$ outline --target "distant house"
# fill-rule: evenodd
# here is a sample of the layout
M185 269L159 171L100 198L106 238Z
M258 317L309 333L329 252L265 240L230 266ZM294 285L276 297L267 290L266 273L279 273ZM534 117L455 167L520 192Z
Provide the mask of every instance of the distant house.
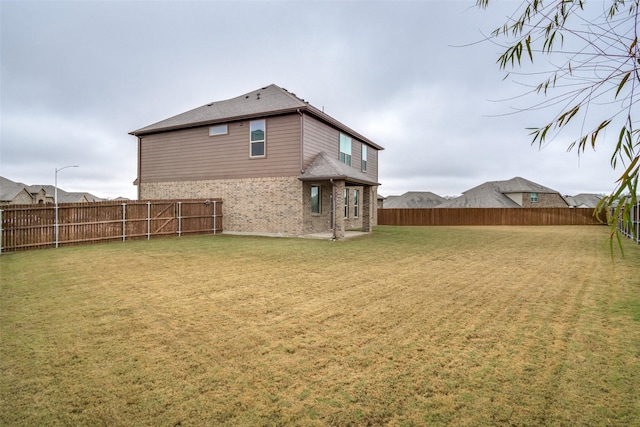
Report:
M270 85L228 100L213 102L131 132L138 140L138 175L134 183L138 188L138 199L222 198L224 208L223 225L226 232L267 233L291 236L328 232L340 239L349 228L370 231L377 220L378 154L381 146L284 89L275 85Z
M383 208L433 208L447 201L448 200L432 192L425 192L411 191L399 196L388 196L383 203Z
M14 182L1 176L0 179L0 204L4 205L11 204L31 204L35 202L32 195L24 184Z
M595 208L604 196L597 194L581 193L574 196L565 196L565 198L571 207L582 208Z
M463 192L461 196L447 201L437 206L439 208L496 208L569 207L567 201L557 191L520 177L515 177L505 181L493 181L487 182Z
M49 185L27 185L19 182L15 182L4 177L0 177L0 204L51 204L55 203L55 186ZM94 202L104 200L89 193L83 192L67 192L59 188L57 189L58 203L79 203Z

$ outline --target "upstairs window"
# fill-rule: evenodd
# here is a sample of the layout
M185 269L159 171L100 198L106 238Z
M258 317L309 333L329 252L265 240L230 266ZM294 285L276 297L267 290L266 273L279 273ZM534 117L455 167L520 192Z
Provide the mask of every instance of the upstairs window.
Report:
M224 135L228 134L228 126L229 125L225 124L224 125L220 125L212 126L209 128L209 136L213 136Z
M343 134L340 134L340 162L344 163L350 166L351 164L351 138Z
M320 186L313 185L312 187L311 185L311 213L314 214L321 214L321 190Z
M266 137L266 127L265 120L258 120L256 121L251 121L250 126L250 157L265 157Z
M538 201L538 193L530 193L530 202L533 203L537 203Z
M362 151L361 170L364 172L366 172L367 168L367 146L364 144L362 144Z

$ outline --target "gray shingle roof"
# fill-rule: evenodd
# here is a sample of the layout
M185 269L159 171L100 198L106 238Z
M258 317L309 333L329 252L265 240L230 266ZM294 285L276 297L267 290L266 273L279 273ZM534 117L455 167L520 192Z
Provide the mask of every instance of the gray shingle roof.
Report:
M320 152L306 170L298 178L303 181L325 181L331 179L340 180L344 180L351 183L370 185L379 185L379 183L372 181L370 177L356 169L341 162L333 158L324 152Z
M580 207L595 208L603 197L602 195L585 193L581 193L574 196L564 196L570 206L575 207Z
M491 208L499 208L522 207L504 194L514 193L558 193L557 191L520 177L516 177L505 181L489 181L466 191L459 197L446 202L437 207L468 207Z
M447 208L464 208L468 207L489 208L503 208L522 207L501 192L495 182L487 182L464 192L461 196L443 203L436 207Z
M503 193L523 193L527 192L542 193L558 193L557 191L520 177L515 177L511 179L504 181L495 181L491 182Z
M139 136L160 132L227 122L234 120L240 120L301 111L307 112L355 137L360 140L380 150L384 149L372 141L341 123L292 93L274 84L261 88L253 91L227 100L212 102L131 132L130 135Z
M0 201L5 202L9 202L13 200L19 193L25 189L25 184L15 182L3 177L0 177Z
M400 196L390 196L384 201L383 206L385 208L432 208L437 206L446 201L446 199L432 192L427 192L409 191Z

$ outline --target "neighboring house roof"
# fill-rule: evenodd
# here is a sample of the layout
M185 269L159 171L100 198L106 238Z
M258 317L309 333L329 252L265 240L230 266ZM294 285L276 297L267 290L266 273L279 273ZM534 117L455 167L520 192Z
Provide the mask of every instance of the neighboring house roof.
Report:
M558 193L558 191L552 189L533 182L520 177L515 177L511 179L504 181L496 181L490 182L495 184L499 188L502 193L532 193L530 192L539 193Z
M446 199L432 192L427 192L409 191L400 196L390 196L384 201L383 208L432 208L437 206L446 201Z
M67 203L90 202L103 201L104 199L98 197L90 193L86 192L68 192L58 187L58 203ZM40 186L28 186L31 188L44 188L48 197L54 198L55 192L55 186L47 185L42 185Z
M9 202L13 201L20 192L25 191L25 185L20 183L15 182L3 177L0 177L0 202Z
M53 201L55 193L55 186L51 185L28 185L19 182L15 182L4 177L0 177L0 201L4 202L8 202L12 200L22 191L24 191L31 196L38 194L40 191L44 191L47 198ZM86 192L67 192L58 187L58 202L63 203L88 202L102 201L103 199Z
M566 199L570 206L574 207L595 208L603 197L604 196L597 194L581 193L574 196L565 196L565 201Z
M379 150L384 150L382 147L313 106L307 102L275 84L264 87L231 99L210 103L147 126L129 133L136 136L206 125L231 121L289 113L306 112L330 124Z
M444 208L453 207L457 208L462 207L501 208L522 207L506 195L516 193L558 193L557 191L520 177L515 177L505 181L493 181L487 182L466 191L460 196L456 198L445 202L437 206Z
M314 159L307 169L298 178L303 181L323 181L332 179L339 180L344 180L348 182L367 185L380 185L379 183L371 181L370 177L356 169L341 162L337 159L333 158L324 152L320 152Z
M521 207L517 203L502 193L493 182L487 182L464 192L461 196L443 203L437 206L441 208L456 208L471 207L494 208L504 208Z

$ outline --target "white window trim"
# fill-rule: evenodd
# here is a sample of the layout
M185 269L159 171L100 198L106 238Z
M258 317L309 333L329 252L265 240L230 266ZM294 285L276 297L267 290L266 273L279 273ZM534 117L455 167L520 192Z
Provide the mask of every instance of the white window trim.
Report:
M256 120L250 121L249 132L249 138L250 142L249 147L249 157L252 158L262 158L266 157L266 143L267 135L266 124L266 120L264 119L259 119L261 120ZM263 122L264 124L264 139L262 140L258 140L254 141L251 139L251 135L252 131L251 130L252 126L251 125L255 122ZM252 155L252 147L254 143L260 143L261 141L264 145L264 147L263 154L259 155Z
M353 201L354 211L354 218L358 218L359 216L359 209L360 197L360 192L358 189L354 189L353 192L353 197L354 203Z
M346 188L345 188L343 193L344 207L344 218L349 218L349 190Z
M311 214L314 215L321 215L322 213L322 190L320 185L311 185L311 191L310 195L311 203ZM313 188L317 188L318 192L318 211L314 213L313 206Z
M352 152L352 138L345 134L341 133L340 132L339 143L339 160L343 163L349 165L347 166L351 166ZM346 151L342 151L342 142L344 136L345 144L346 146L348 143L348 152ZM345 161L343 162L341 158L343 153L345 156Z
M367 170L367 163L368 151L367 146L366 144L362 144L361 155L362 156L361 163L361 170L364 172L368 171Z
M227 124L223 124L219 125L209 126L209 136L214 136L227 135L228 133L228 125ZM222 129L223 127L224 131L215 131L218 129Z

